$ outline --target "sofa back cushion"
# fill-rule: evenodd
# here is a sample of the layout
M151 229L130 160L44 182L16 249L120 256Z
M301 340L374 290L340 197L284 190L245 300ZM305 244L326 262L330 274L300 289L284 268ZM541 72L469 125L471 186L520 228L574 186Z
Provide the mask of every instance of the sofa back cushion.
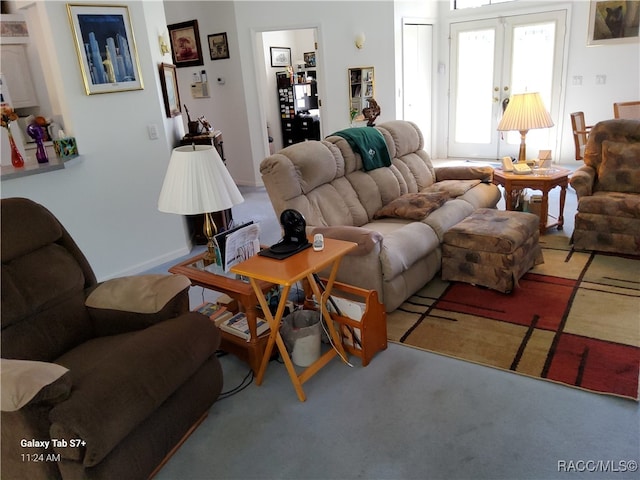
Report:
M591 129L585 150L584 157L584 163L598 171L603 160L603 142L608 141L629 144L640 142L640 120L624 119L610 119L598 123Z
M304 142L290 146L264 160L261 165L262 177L277 215L287 208L292 208L302 212L309 226L327 226L344 225L361 226L370 222L381 207L404 194L417 192L434 183L435 173L428 156L423 149L423 137L416 124L404 121L394 121L381 124L376 128L383 134L393 165L364 172L361 156L354 152L345 139L339 136L329 136L325 140Z
M46 361L51 362L67 350L79 344L91 336L91 324L84 304L86 288L95 284L95 278L84 257L66 231L50 212L43 207L27 199L2 199L1 224L2 250L1 280L1 340L2 358Z
M597 189L601 191L605 191L631 193L640 193L640 142L635 143L617 142L606 140L602 143L602 158L598 170L598 184Z

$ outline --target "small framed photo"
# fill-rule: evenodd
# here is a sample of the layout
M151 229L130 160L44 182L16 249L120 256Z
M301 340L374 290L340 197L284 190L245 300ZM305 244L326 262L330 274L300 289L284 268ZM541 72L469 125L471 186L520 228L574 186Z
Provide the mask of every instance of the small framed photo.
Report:
M67 4L67 8L85 89L87 95L144 89L140 71L140 67L128 6L110 6Z
M303 55L304 60L306 69L307 68L312 67L316 67L316 56L315 52L305 52Z
M159 68L160 72L160 77L165 107L166 116L169 118L174 117L181 114L181 106L178 87L177 83L176 66L171 64L162 63Z
M588 31L588 45L611 45L629 43L634 43L639 41L639 28L640 24L638 12L640 11L640 0L621 1L603 0L591 0L590 7Z
M227 37L226 31L222 33L208 35L208 40L211 60L225 59L230 58L229 53Z
M271 67L286 67L292 65L291 60L291 49L286 47L270 47Z
M177 68L204 65L197 20L189 21L173 24L167 26L169 33L173 59L173 62Z

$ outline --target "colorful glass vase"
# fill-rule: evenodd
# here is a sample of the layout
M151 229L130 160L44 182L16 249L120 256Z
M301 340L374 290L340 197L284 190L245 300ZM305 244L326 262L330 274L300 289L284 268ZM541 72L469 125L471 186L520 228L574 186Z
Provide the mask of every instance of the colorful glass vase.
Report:
M8 135L11 151L11 163L14 168L19 168L24 167L24 160L21 153L18 149L12 134L10 128L7 128Z
M27 127L27 133L35 140L37 148L36 149L36 158L39 164L48 163L48 157L43 143L44 137L44 132L41 126L33 123Z

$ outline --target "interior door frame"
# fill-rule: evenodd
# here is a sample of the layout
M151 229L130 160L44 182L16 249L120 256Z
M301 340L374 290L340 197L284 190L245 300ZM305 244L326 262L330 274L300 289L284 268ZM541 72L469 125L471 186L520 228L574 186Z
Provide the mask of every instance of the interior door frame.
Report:
M562 103L565 93L565 84L564 80L567 62L567 54L568 24L570 13L568 6L560 6L552 10L523 13L473 20L465 20L458 22L451 22L449 28L451 41L450 46L450 71L449 86L450 96L448 101L449 117L449 134L446 140L447 156L451 158L468 157L486 160L494 160L500 158L501 150L512 149L513 145L501 140L497 130L497 124L501 116L502 106L502 101L511 94L511 62L503 60L511 57L513 28L525 24L545 23L549 21L555 21L554 67L552 81L551 102L546 106L553 120L554 124L549 133L549 138L555 138L554 145L550 145L554 151L560 152L561 136L555 133L562 131L563 120L561 116L562 110ZM455 87L457 79L457 64L456 27L466 25L477 25L469 30L491 27L496 27L496 40L494 48L494 60L501 60L499 67L494 64L494 85L500 87L497 93L498 100L493 103L492 116L496 129L496 136L490 145L497 144L495 157L469 154L455 155L451 153L451 138L454 134L455 122L455 112L453 107L455 99ZM509 86L509 90L505 91L504 86ZM502 32L497 31L503 26Z

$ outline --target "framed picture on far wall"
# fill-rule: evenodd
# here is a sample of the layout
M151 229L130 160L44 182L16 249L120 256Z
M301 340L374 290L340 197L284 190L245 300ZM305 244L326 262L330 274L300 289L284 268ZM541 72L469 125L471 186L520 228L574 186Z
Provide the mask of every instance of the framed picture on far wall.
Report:
M605 0L591 0L590 9L588 31L588 45L610 45L626 43L633 43L639 41L640 0L621 1Z
M220 33L208 35L208 40L211 60L225 59L230 58L229 53L227 37L226 31L225 33Z
M304 55L305 68L312 67L316 67L316 53L314 52L305 52Z
M286 67L292 65L291 60L291 49L286 47L270 47L271 61L271 67Z
M67 4L67 8L85 89L87 95L144 89L140 70L140 66L128 6L107 6Z
M173 63L179 68L184 67L204 65L197 20L192 20L167 26L169 33L173 59Z
M160 77L165 107L166 115L169 118L174 117L181 114L181 107L177 82L176 69L175 65L163 63L159 67L160 73Z

